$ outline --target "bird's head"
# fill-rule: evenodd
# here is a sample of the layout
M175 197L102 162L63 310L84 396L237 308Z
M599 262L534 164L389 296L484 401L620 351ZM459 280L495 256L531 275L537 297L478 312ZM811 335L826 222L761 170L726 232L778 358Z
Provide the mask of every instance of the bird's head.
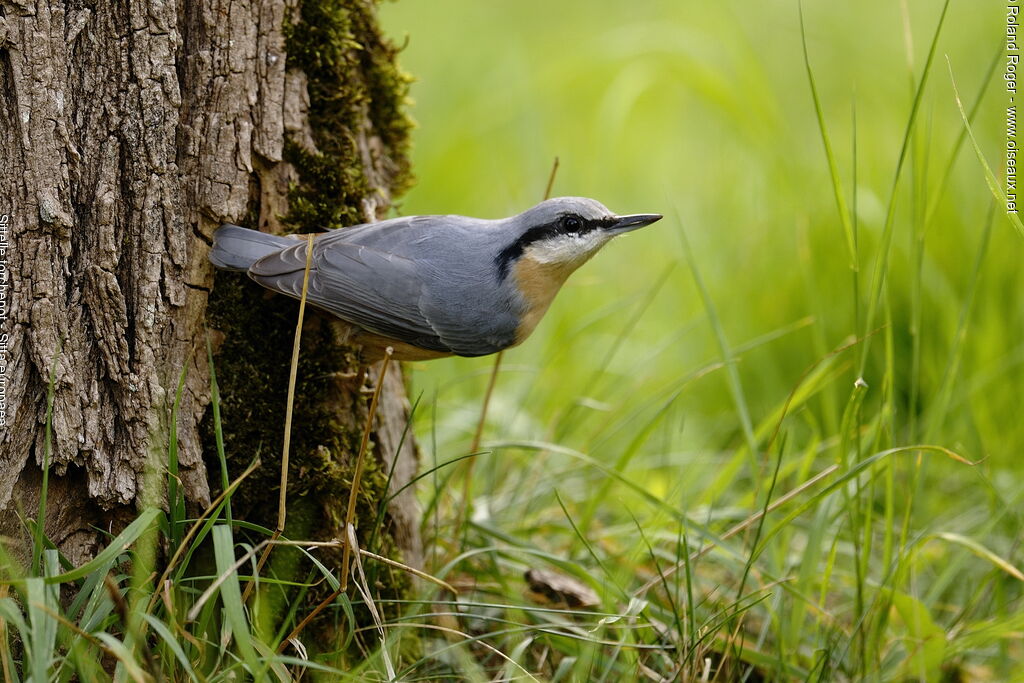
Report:
M507 219L507 234L509 242L498 255L496 265L504 275L523 258L540 265L564 270L566 276L585 262L614 237L650 224L662 218L659 214L616 215L598 201L582 197L560 197L547 200L522 213Z
M562 197L548 200L505 221L506 244L498 254L495 262L500 279L514 287L522 306L522 316L516 335L516 343L522 342L533 330L568 276L614 237L650 224L663 217L657 214L615 215L600 203L592 199L577 197Z

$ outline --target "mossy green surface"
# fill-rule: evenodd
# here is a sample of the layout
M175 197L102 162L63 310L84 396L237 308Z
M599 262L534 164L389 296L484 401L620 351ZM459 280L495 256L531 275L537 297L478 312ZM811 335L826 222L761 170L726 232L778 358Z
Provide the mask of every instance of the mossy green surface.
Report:
M394 62L397 51L377 30L373 4L352 0L306 0L287 29L288 69L301 69L307 76L310 101L309 119L317 151L311 151L292 139L285 139L285 160L295 166L300 180L289 190L289 212L282 220L290 230L304 233L363 222L362 201L375 191L367 177L357 142L360 125L379 140L380 165L393 197L412 182L407 153L411 122L403 110L409 81ZM235 516L272 529L276 524L282 442L289 368L298 305L291 298L272 296L242 274L219 272L206 311L208 327L225 335L214 358L221 396L223 433L231 476L236 476L258 455L263 464L232 497ZM328 323L308 308L295 394L285 536L295 539L330 540L343 537L345 509L368 400L360 394L355 380L339 385L336 378L352 371L358 363L352 350L339 345ZM360 530L369 537L387 488L387 476L371 453L362 478L356 512ZM269 570L280 578L303 581L309 566L296 551L282 549L274 554ZM373 566L365 567L383 597L400 597L409 586L405 574ZM385 526L370 550L400 560ZM208 414L203 426L205 453L215 453L211 418ZM326 566L340 566L340 551L317 553ZM331 625L321 622L318 641L329 647ZM215 491L220 488L217 467L211 459L210 482ZM318 589L309 594L313 603L326 591Z
M366 177L356 139L365 120L372 122L371 134L379 138L393 197L409 187L412 177L407 156L412 122L405 111L410 79L396 64L397 48L383 37L377 27L373 4L356 0L308 0L300 5L299 19L287 25L288 68L300 69L307 75L310 104L309 118L317 151L310 150L293 140L286 141L285 158L297 168L300 180L289 192L290 209L284 222L298 233L340 227L365 221L359 203L374 191Z

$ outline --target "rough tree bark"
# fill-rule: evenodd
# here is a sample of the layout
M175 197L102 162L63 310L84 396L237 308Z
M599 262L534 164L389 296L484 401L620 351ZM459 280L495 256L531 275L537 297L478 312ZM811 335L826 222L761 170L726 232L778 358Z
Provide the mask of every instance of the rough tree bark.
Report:
M295 303L267 296L236 273L215 276L206 258L213 229L229 221L273 231L323 228L376 219L408 181L406 149L409 124L402 110L407 81L395 67L395 50L378 33L372 0L166 0L66 0L0 0L0 212L10 220L9 283L3 310L5 411L0 446L0 534L22 536L16 510L34 517L42 473L48 375L55 369L51 465L46 533L75 563L82 562L103 546L102 529L121 527L140 507L147 467L165 468L169 420L180 373L187 370L177 429L184 494L194 507L206 503L220 482L209 424L202 421L211 397L205 331L212 330L232 475L259 453L263 464L242 502L255 520L273 525L263 501L274 498ZM291 530L297 537L339 538L352 452L366 413L366 399L345 375L355 355L314 312L305 331L290 496L295 512ZM398 460L390 488L396 492L415 472L415 453L408 439L399 447L407 409L400 371L391 373L375 429L376 456L387 466L369 475L364 513L383 495L392 458ZM414 503L408 490L389 504L390 544L415 563L420 549Z

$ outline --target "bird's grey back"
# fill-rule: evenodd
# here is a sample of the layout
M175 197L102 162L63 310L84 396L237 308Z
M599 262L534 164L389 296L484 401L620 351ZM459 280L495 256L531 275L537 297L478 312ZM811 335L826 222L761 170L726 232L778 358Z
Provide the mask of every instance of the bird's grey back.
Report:
M308 300L367 330L425 348L469 356L486 355L515 344L521 304L508 288L498 286L494 260L501 246L518 238L508 220L494 221L455 216L415 216L336 230L316 238ZM305 242L288 242L288 247L260 259L249 270L251 276L263 285L296 297L300 295L305 259Z

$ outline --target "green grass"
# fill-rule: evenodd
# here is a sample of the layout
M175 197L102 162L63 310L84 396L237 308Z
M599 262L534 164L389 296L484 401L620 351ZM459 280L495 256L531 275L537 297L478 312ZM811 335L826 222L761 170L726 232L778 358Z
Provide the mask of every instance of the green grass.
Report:
M453 358L413 366L414 427L423 452L422 494L429 574L458 587L458 599L418 579L410 599L385 606L367 585L331 606L340 637L334 648L276 654L286 635L300 622L314 586L339 587L335 572L307 549L295 577L264 572L246 609L239 598L271 531L231 518L230 499L242 476L201 520L186 519L176 484L174 429L149 490L168 490L168 514L149 507L86 566L71 569L30 519L35 545L29 570L5 558L0 651L5 680L105 680L144 680L158 671L169 680L309 679L622 681L671 680L1024 680L1024 649L1021 389L1024 385L1024 240L997 204L1004 97L998 77L1001 9L958 1L811 3L764 3L523 1L515 3L406 0L381 7L387 30L411 35L403 65L416 76L416 185L401 211L508 215L540 199L554 155L562 160L554 194L593 195L621 212L662 211L667 219L613 245L573 277L532 339L503 358L471 484L473 514L459 534L464 473L492 362ZM599 604L583 611L541 604L527 596L523 572L551 568L592 588ZM390 616L355 626L368 603ZM351 656L355 629L368 652ZM156 566L159 547L172 560Z

